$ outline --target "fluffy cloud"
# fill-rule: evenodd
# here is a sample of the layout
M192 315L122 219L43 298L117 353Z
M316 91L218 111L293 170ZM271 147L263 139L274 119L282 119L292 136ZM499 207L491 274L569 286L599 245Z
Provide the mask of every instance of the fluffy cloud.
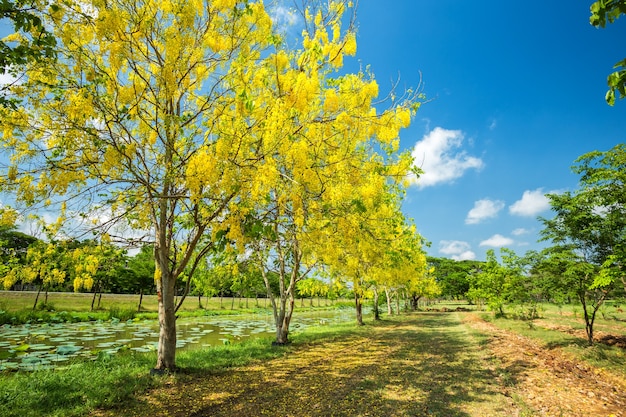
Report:
M527 234L531 233L530 232L529 230L522 228L518 228L514 230L513 229L512 234L515 236L519 236Z
M502 201L496 200L482 199L475 202L474 207L469 211L465 220L465 224L476 224L486 219L496 217L499 211L503 209L506 204Z
M471 250L471 246L467 242L459 241L441 241L439 245L440 245L439 252L453 259L458 261L465 260L472 260L476 257L475 253Z
M499 234L496 234L491 237L483 241L478 244L482 247L485 246L492 247L496 247L496 248L508 246L514 243L512 239L505 237Z
M277 5L270 8L269 13L271 17L273 23L277 30L282 33L294 30L302 25L303 23L298 14L295 10L289 8L282 5Z
M456 179L462 176L467 169L481 169L483 166L483 161L477 157L469 156L466 152L457 150L462 146L464 137L462 132L458 130L448 130L438 127L425 135L421 141L417 142L412 152L416 165L425 172L418 178L412 177L411 181L421 188L454 181Z
M535 216L544 211L549 209L550 207L549 199L546 197L541 188L533 191L528 190L524 192L522 198L509 206L509 212L514 215L529 217Z

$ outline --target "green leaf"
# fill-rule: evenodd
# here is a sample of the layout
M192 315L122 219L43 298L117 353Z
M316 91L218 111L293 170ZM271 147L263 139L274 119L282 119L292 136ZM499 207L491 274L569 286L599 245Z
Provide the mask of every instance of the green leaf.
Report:
M15 351L18 352L25 352L29 350L30 349L30 345L28 344L23 344L18 346L12 349Z

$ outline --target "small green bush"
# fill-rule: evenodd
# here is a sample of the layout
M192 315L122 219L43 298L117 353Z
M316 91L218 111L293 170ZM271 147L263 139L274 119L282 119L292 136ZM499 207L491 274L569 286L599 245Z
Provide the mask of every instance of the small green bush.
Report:
M131 309L122 309L115 307L109 309L106 320L114 320L116 319L120 321L124 321L133 320L136 316L136 311Z
M40 301L37 305L37 310L42 311L46 311L50 312L55 311L55 306L51 303L43 301Z

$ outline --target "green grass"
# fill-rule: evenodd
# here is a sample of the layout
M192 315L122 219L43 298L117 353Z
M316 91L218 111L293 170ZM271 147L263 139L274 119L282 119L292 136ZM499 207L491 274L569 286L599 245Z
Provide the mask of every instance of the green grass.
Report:
M78 416L83 415L96 408L116 408L122 405L127 405L135 399L137 395L151 387L166 383L168 379L149 375L156 362L155 354L143 354L126 352L114 355L102 355L94 361L76 361L72 364L55 370L44 370L29 372L0 373L0 413L3 417L54 416ZM178 352L177 363L183 373L190 374L225 369L246 364L253 360L262 360L284 355L284 350L272 347L270 338L257 338L245 342L227 346Z
M144 391L155 383L149 372L150 367L155 361L154 356L129 353L112 357L104 355L95 361L78 361L61 369L29 372L6 373L0 374L0 415L7 417L64 416L80 416L97 407L111 407L131 400L136 393Z

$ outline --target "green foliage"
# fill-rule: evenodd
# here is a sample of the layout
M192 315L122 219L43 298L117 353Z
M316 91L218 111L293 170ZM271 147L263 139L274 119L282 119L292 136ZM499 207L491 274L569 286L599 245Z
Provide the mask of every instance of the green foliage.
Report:
M23 265L25 259L28 247L39 239L17 231L12 227L6 227L0 226L0 261L5 264L10 262L14 259Z
M471 276L468 298L475 300L484 300L490 309L497 312L498 315L504 315L504 307L507 302L523 301L527 301L527 293L524 289L522 271L522 263L520 258L512 251L506 248L501 248L502 265L498 262L494 250L487 251L487 260L480 270Z
M604 28L608 24L615 22L621 15L626 14L626 0L600 0L593 3L590 8L591 13L590 22L593 26ZM606 94L606 100L609 105L614 105L616 96L620 99L626 98L626 58L616 63L614 66L615 71L608 76L607 81L609 88Z
M544 251L545 257L533 268L537 271L542 271L541 277L554 281L554 289L561 292L564 297L571 297L578 300L582 307L589 344L593 344L594 321L598 310L610 292L610 287L599 287L597 279L600 268L596 265L587 262L584 257L576 252L576 248L571 246L555 246Z
M55 311L55 307L52 303L44 301L40 301L36 306L37 310L51 312Z
M12 40L0 40L0 74L10 73L17 66L23 65L34 60L54 59L56 55L56 41L54 36L46 30L38 13L37 6L42 3L35 0L0 0L0 20L8 19L12 24L15 31L20 35L18 39ZM0 89L0 106L17 106L18 100L14 97L7 98ZM51 4L51 10L58 9L57 5Z
M133 309L122 309L115 307L111 307L108 312L107 317L108 320L113 320L126 321L134 319L136 316L136 311Z
M602 268L599 274L595 276L595 287L610 289L624 275L620 272L626 262L626 145L620 144L606 152L594 151L583 155L576 160L573 171L581 176L579 189L574 192L548 195L555 217L550 220L542 219L545 227L542 233L544 240L551 240L556 245L568 247L580 253L586 261Z
M118 283L123 291L114 291L116 292L147 293L154 287L154 278L155 264L153 252L154 250L153 245L144 245L135 256L127 258L125 267L119 268Z
M470 275L481 267L482 262L469 260L457 261L451 259L428 257L427 260L428 264L435 268L433 273L442 291L442 296L446 298L460 299L465 297L470 287Z

